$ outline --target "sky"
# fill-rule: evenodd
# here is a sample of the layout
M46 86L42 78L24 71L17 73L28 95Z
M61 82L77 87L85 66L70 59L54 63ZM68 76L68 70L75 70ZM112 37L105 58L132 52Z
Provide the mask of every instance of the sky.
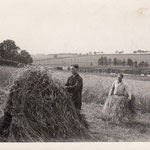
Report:
M123 51L126 53L131 53L135 50L150 50L150 0L0 0L0 43L4 40L9 39L14 40L17 45L22 49L27 51L32 54L45 53L43 54L58 53L84 53L98 51L96 52L113 53L116 51Z

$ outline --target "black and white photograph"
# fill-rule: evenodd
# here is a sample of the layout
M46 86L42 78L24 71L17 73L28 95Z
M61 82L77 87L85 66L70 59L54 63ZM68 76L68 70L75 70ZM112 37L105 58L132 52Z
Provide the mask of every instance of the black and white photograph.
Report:
M0 143L94 143L119 143L150 142L150 1L146 0L0 0Z

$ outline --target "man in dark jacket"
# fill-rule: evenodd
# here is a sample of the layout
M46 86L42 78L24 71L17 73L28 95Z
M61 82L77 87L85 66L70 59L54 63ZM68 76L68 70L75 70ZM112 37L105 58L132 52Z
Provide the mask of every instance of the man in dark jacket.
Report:
M69 93L70 93L71 97L76 109L80 111L81 110L82 100L82 95L83 81L81 77L78 73L78 70L79 66L77 65L72 65L71 69L72 73L72 74L68 79L66 84L65 85Z

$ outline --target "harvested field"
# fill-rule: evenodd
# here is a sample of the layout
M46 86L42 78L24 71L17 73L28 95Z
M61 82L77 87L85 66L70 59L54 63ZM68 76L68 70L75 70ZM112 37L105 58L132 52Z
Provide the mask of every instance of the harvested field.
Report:
M70 132L68 138L63 137L61 133L57 132L60 138L55 137L49 138L48 142L49 141L77 141L75 142L84 141L98 141L109 142L107 141L114 142L127 142L150 141L150 116L149 112L150 108L150 95L149 91L150 87L150 83L146 81L134 80L124 78L125 82L129 85L133 92L136 98L136 104L137 114L135 119L132 123L128 123L117 125L110 122L104 121L101 118L101 111L109 90L110 86L115 78L113 77L104 77L96 75L85 74L81 74L84 82L83 97L82 113L85 117L89 125L88 131L89 130L91 136L87 138L87 136L82 136L83 134L79 136L70 136L71 131L69 122L68 126L66 133ZM61 82L61 86L66 82L67 78L71 73L66 72L62 72L54 71L49 74L53 75L50 77L57 83L57 79ZM42 140L35 138L33 134L27 134L27 131L24 131L21 129L22 137L25 133L26 136L25 140L20 140L23 141L38 141L46 141L44 136ZM25 111L32 114L32 118L39 122L39 130L42 123L42 115L37 115L33 110L33 112L29 109L26 108ZM28 86L22 82L23 77L21 80L19 80L21 87L18 91L19 95L23 95L25 91L27 92ZM13 138L17 141L14 136L17 134L12 131L16 125L18 127L23 127L22 124L16 124L16 121L14 120L11 126L11 135L14 135L9 137L11 142ZM17 99L13 101L15 105L18 106L17 101L20 96L17 97L12 95L12 99ZM24 119L20 118L19 117L18 122L24 120L24 126L29 125ZM32 100L28 99L26 103L32 103L36 101L32 96ZM60 119L64 119L67 117L58 117L60 118L55 120L57 120L56 124L63 125L58 123ZM38 103L41 95L35 94L35 95ZM23 109L19 107L14 108L14 114L18 110ZM2 88L0 89L5 90L7 94L7 89L9 90L8 85L4 86L8 88ZM14 91L17 87L17 85L14 85L11 87ZM62 113L62 109L60 105L58 114ZM5 101L6 100L3 100L3 104L0 105L2 110L4 105ZM49 111L48 116L45 112L46 118L50 115L51 117L52 115ZM29 108L37 106L37 105L29 105ZM20 79L21 74L14 80ZM26 95L25 95L25 99L31 97ZM41 101L38 106L40 108L42 103ZM9 68L6 68L6 72L8 72ZM28 130L33 129L28 126ZM18 102L26 102L24 100ZM16 69L14 74L17 74ZM41 113L40 109L37 112ZM38 136L41 131L38 131ZM31 92L33 90L29 90L28 92ZM58 86L59 88L60 84L59 82ZM10 83L9 81L5 83ZM86 132L87 134L87 130L85 128ZM38 90L35 92L38 93ZM29 84L33 84L32 82ZM43 102L46 100L45 98ZM36 109L31 109L34 110Z

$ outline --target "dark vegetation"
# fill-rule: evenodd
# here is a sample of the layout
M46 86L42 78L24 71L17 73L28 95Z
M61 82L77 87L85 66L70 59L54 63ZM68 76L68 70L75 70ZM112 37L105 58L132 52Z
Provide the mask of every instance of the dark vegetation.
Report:
M13 66L18 66L18 65L20 66L24 64L30 64L34 61L33 60L30 54L25 50L21 50L16 44L13 40L4 40L4 41L0 43L0 65Z

